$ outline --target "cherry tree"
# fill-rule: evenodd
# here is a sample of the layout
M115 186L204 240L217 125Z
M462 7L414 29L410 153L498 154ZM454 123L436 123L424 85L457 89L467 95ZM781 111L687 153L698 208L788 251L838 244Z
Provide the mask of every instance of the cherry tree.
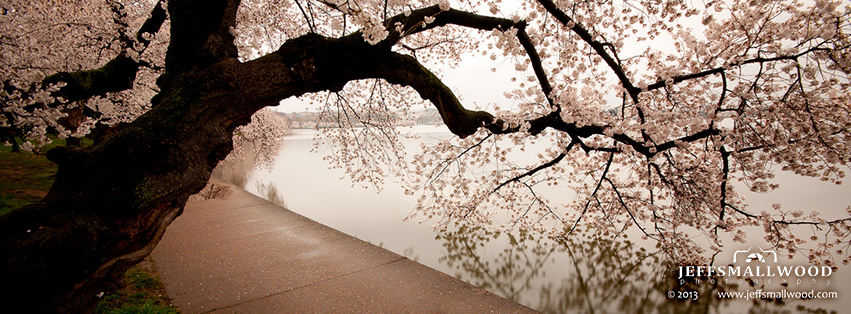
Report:
M329 158L362 182L380 183L385 168L407 177L411 192L422 196L416 215L438 218L441 225L457 222L522 228L565 238L582 225L613 231L636 228L678 262L703 262L706 256L693 235L703 235L718 250L727 237L744 242L746 226L763 226L765 239L791 255L808 245L812 261L834 265L837 257L847 260L849 218L831 219L781 207L756 213L748 208L733 184L741 181L755 191L773 190L772 169L781 168L839 184L851 156L846 143L849 135L850 9L832 1L719 1L696 5L685 1L487 1L223 0L117 1L35 4L3 1L3 131L40 135L50 131L73 135L92 123L70 123L74 130L57 122L76 107L93 118L113 113L127 123L109 138L89 148L59 147L46 155L60 166L53 187L44 200L0 217L0 275L5 301L26 302L43 311L85 311L116 277L149 253L190 196L204 187L213 168L234 149L234 132L256 112L289 97L307 97L324 108L324 123L343 127L325 133L336 151ZM461 62L468 51L513 65L519 89L502 91L514 100L514 106L466 107L428 64ZM410 164L404 161L393 117L403 117L421 100L433 105L457 139L426 148ZM549 145L536 165L513 163L509 151L534 143ZM536 191L542 185L559 185L580 195L569 204L552 204ZM67 30L71 36L58 36L56 29Z

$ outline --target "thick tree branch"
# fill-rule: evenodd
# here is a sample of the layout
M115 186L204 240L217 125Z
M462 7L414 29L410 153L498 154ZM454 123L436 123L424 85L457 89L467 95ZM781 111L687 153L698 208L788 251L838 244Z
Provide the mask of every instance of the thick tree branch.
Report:
M57 92L53 93L54 97L61 97L70 102L103 95L110 92L116 92L132 88L138 71L143 63L130 57L124 51L98 69L70 72L62 72L46 77L42 82L43 86L62 82L67 84ZM136 40L146 48L150 42L150 37L144 34L154 35L158 32L167 17L166 12L158 2L151 11L149 18L144 22L141 28L137 31ZM134 49L132 42L123 42L127 49Z
M422 98L431 100L452 132L462 137L470 136L480 127L495 120L493 116L485 112L466 110L449 88L434 74L412 57L391 51L388 46L383 44L373 45L366 43L359 32L345 37L336 39L310 34L288 41L276 52L249 62L235 68L236 82L249 82L242 91L247 99L254 99L258 105L268 105L288 97L325 90L338 91L349 81L372 78L380 78L394 84L409 86L415 89Z
M110 92L116 92L131 89L135 80L140 64L123 54L120 54L101 68L90 70L74 72L61 72L50 76L41 82L45 85L59 83L61 82L67 84L58 91L52 94L61 97L68 101L74 101L81 100L92 97L104 95Z
M390 30L401 29L402 33L394 31L384 41L372 46L365 43L360 32L336 39L310 34L287 41L277 52L247 63L241 72L243 76L238 81L265 81L263 85L282 87L264 91L255 90L245 97L266 98L262 103L322 90L340 90L348 81L367 78L382 78L392 83L414 87L422 98L430 100L438 110L445 123L454 134L465 137L475 133L478 128L484 126L494 133L501 134L521 131L520 127L509 127L488 112L466 110L451 90L435 75L412 57L392 52L389 47L398 43L403 36L450 24L484 30L517 28L518 39L527 51L544 93L548 96L552 88L543 69L540 58L525 30L525 22L479 15L452 9L443 12L437 5L411 12L408 16L400 14L389 19L385 24ZM556 112L530 121L529 133L537 134L550 127L567 132L574 136L587 137L596 134L603 134L604 128L597 126L579 126L564 122ZM643 151L648 151L638 142L620 134L617 138ZM435 17L432 23L424 24L425 17Z
M149 34L152 36L158 33L162 25L168 17L164 5L166 2L162 0L155 5L155 6L152 10L149 17L142 25L136 34L136 40L146 46L149 44L152 38L145 35L145 34Z
M548 127L567 133L576 138L585 138L595 135L605 135L606 126L586 125L582 126L564 121L557 112L527 121L528 129L518 126L508 126L488 112L466 110L451 90L434 74L412 57L390 51L387 43L372 45L365 42L359 32L348 36L336 39L310 34L286 42L277 52L244 64L236 74L240 78L232 80L238 82L252 82L251 87L256 89L243 88L244 96L260 106L272 105L280 99L323 90L340 90L347 81L370 78L380 78L392 83L413 87L423 98L432 102L451 131L462 138L474 134L479 127L484 127L497 135L525 131L531 134L538 134ZM629 146L648 157L674 147L678 141L691 142L719 133L712 128L652 147L625 134L614 134L610 137Z
M166 90L172 85L183 81L188 73L196 73L220 61L238 57L238 52L230 29L236 26L236 13L240 0L184 0L182 1L169 1L168 10L171 20L171 39L166 58L166 69L164 74L158 79L157 83L162 90ZM153 102L156 106L160 99L156 98Z

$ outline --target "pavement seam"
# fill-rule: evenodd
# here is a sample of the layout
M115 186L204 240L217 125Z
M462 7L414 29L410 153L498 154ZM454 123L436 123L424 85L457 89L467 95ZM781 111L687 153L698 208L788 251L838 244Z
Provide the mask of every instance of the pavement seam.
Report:
M297 287L283 291L281 291L246 301L229 305L221 308L212 309L208 311L202 312L201 314L211 313L222 310L246 304L271 297L280 295L298 290L322 283L332 281L341 278L367 271L399 262L404 260L408 260L408 258L401 255L398 259L394 260L381 264L355 271L342 274L341 275L321 280Z

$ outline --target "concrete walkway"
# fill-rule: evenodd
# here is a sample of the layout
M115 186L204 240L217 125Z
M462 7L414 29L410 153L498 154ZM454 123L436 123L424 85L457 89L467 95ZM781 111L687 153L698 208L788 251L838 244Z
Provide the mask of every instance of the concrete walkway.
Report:
M226 197L187 203L184 213L173 222L152 255L173 304L179 307L183 313L537 313L529 309L403 257L320 224L232 186L232 194Z

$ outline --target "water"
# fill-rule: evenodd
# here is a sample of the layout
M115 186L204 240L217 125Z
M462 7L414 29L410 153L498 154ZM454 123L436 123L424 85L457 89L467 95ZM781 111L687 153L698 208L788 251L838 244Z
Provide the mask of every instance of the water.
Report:
M820 277L815 285L810 282L781 286L778 278L766 286L766 290L776 291L784 288L811 291L837 291L839 299L802 301L785 299L786 303L750 301L722 302L716 297L718 291L754 291L746 282L740 284L734 279L714 283L689 281L682 285L675 281L676 269L668 269L652 243L620 238L614 241L609 237L595 234L594 230L585 230L565 244L524 234L497 234L477 228L458 227L437 234L428 223L402 222L415 206L416 197L405 195L399 186L388 181L380 195L370 188L354 187L341 170L331 170L321 158L326 152L312 153L314 130L296 130L286 138L272 171L250 171L245 186L248 191L273 200L296 212L358 238L383 247L433 268L545 313L611 313L630 312L667 313L796 312L799 307L840 311L851 306L851 273L842 268L830 275L832 282L829 286ZM850 186L826 185L814 180L779 174L782 190L765 195L748 195L753 211L779 201L787 208L818 209L825 213L825 218L838 215L830 211L851 204ZM452 136L445 128L418 126L419 141L431 142ZM724 265L734 252L722 252L718 258ZM808 265L803 258L784 262L793 265ZM738 249L744 250L760 244L758 238ZM692 290L697 296L697 300L677 301L678 298L691 297ZM751 235L760 234L757 229Z

